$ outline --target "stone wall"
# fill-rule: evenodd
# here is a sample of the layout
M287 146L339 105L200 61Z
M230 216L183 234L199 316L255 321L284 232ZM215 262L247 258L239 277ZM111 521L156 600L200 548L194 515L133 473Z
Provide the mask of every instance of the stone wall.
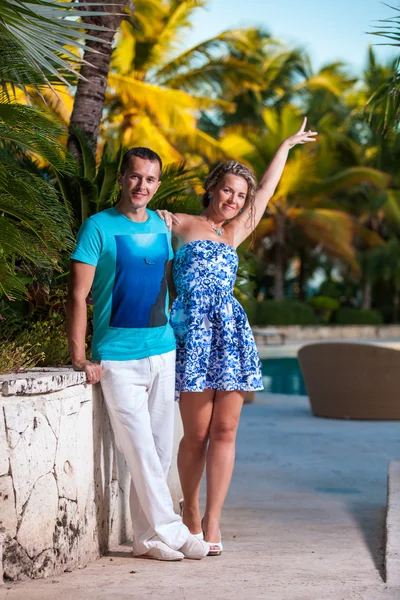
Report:
M5 580L43 577L84 566L106 551L131 537L129 506L130 477L124 460L115 447L108 417L99 387L85 385L83 374L67 369L31 373L19 376L2 376L0 400L0 583L2 567ZM175 466L170 475L170 482L176 504L180 490ZM180 436L180 426L176 432L176 446Z

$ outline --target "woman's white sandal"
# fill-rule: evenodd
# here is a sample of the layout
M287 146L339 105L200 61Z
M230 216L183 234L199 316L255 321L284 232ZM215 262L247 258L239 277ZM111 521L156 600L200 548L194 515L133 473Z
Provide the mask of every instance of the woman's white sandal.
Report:
M223 548L221 536L221 532L219 531L220 542L206 542L208 543L210 547L210 552L209 550L208 556L218 556L222 554ZM203 526L203 519L201 523L203 534L203 539L205 539L205 536Z
M210 547L209 551L208 556L218 556L222 554L223 548L221 536L221 532L219 530L220 541L218 542L208 542Z

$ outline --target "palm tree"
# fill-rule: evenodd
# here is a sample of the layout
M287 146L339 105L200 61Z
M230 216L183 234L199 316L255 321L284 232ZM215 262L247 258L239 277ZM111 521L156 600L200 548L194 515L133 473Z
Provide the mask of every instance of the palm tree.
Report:
M400 120L400 60L398 56L397 58L387 65L383 78L379 77L372 89L371 93L366 102L366 109L379 121L379 128L382 133L386 133L391 129L396 130ZM392 6L389 7L398 13L387 19L378 21L383 24L376 27L377 31L369 32L383 39L385 44L398 48L400 41L400 9Z
M73 173L73 165L66 159L64 149L59 142L59 138L65 131L37 109L15 104L0 104L0 208L2 224L0 228L0 296L5 296L9 299L15 299L24 295L26 285L38 271L61 271L61 253L71 248L72 240L70 227L71 221L69 206L60 203L58 195L53 185L49 181L48 169L38 168L37 160L32 159L32 155L42 159L56 171Z
M50 85L78 78L76 68L82 61L71 51L83 48L84 41L92 36L81 33L81 26L76 20L76 16L90 16L87 3L82 3L82 12L77 11L74 3L60 2L53 0L1 0L0 5L0 48L2 55L0 67L0 84L2 92L0 102L0 208L2 223L0 230L0 294L10 299L23 296L25 288L38 269L48 272L61 269L60 255L72 245L70 207L60 202L57 192L50 181L52 172L73 174L74 167L59 140L66 132L64 128L36 108L21 105L11 101L19 89L26 90L28 85L39 91ZM89 29L99 31L104 29L90 24Z
M111 57L113 50L112 44L115 33L121 22L127 0L109 0L106 6L108 14L104 13L104 3L100 0L92 0L94 7L92 14L81 18L86 27L102 25L103 30L98 30L96 35L87 41L84 54L72 112L69 129L68 148L79 163L83 159L79 151L80 145L74 133L78 127L93 144L94 150L96 147L103 110L104 102Z
M376 105L367 122L363 110L367 101L376 89L384 85L392 71L393 64L379 64L371 47L368 53L368 63L363 75L363 85L358 87L350 99L351 108L349 133L356 143L355 159L359 164L385 171L390 177L390 181L386 189L368 188L360 188L357 192L357 202L351 202L345 197L343 207L353 213L364 226L377 233L385 240L400 233L400 180L398 170L400 155L400 140L395 129L390 127L383 136L380 127L385 118L383 105ZM362 308L370 308L373 302L375 281L374 270L375 260L363 243L359 244L360 263L362 270Z
M120 136L125 145L149 145L160 153L165 162L182 161L184 157L190 154L192 162L196 160L214 162L224 156L218 141L198 126L199 118L211 112L234 111L233 90L239 88L258 88L262 83L260 73L248 62L235 56L236 49L249 44L245 30L229 31L181 52L176 47L190 26L194 9L205 5L205 1L185 0L155 0L150 3L140 0L136 4L135 17L126 19L121 26L112 60L106 104L107 109L105 127L115 137Z
M370 281L377 285L381 283L388 285L390 290L393 304L392 309L392 318L394 324L398 322L400 303L400 243L398 237L392 236L385 245L372 249L366 257L366 267Z
M77 52L85 48L85 41L97 39L88 33L83 33L81 24L76 18L89 19L92 15L90 8L91 2L82 1L78 10L75 2L64 2L60 0L0 0L0 52L2 59L0 66L0 85L8 96L8 85L25 87L29 85L37 86L70 81L80 77L77 68L82 62ZM86 29L95 33L107 33L104 26L88 23Z
M324 151L324 144L320 143L321 149L313 148L296 149L290 156L277 191L269 204L266 216L260 223L256 232L257 239L261 241L267 236L271 237L274 260L275 300L284 299L284 285L289 239L298 229L310 248L318 247L326 254L346 262L355 274L360 273L353 241L360 228L353 216L345 211L332 199L342 190L361 182L365 182L383 189L388 185L388 177L378 171L364 167L354 167L331 175L334 162L329 153ZM264 130L260 132L236 132L231 129L222 142L222 146L232 155L252 165L258 177L262 173L280 142L299 127L300 117L297 110L288 104L279 112L273 109L265 109L263 114ZM363 231L364 236L372 245L380 242L379 237Z

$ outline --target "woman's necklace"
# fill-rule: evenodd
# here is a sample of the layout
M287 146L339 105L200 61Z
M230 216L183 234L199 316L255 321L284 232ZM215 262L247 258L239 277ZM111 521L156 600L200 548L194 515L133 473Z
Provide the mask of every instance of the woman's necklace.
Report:
M220 236L224 233L224 229L223 228L219 229L210 221L206 215L200 215L203 216L217 235Z

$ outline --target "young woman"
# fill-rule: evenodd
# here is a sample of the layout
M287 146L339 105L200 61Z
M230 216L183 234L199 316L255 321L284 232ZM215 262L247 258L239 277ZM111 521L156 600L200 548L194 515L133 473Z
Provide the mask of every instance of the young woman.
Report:
M262 389L260 362L251 329L244 311L233 295L238 259L235 249L252 233L259 222L280 179L290 150L294 145L314 142L317 132L305 131L306 117L299 131L282 142L257 186L254 176L246 166L234 161L221 164L211 172L204 183L203 212L199 215L176 214L173 220L173 230L176 246L173 274L177 295L171 310L171 321L177 341L176 385L184 431L178 454L178 465L184 500L183 520L191 532L210 543L210 555L219 555L223 550L220 531L221 512L229 487L234 466L236 434L245 391ZM205 466L207 488L205 513L201 521L199 507L199 489Z

